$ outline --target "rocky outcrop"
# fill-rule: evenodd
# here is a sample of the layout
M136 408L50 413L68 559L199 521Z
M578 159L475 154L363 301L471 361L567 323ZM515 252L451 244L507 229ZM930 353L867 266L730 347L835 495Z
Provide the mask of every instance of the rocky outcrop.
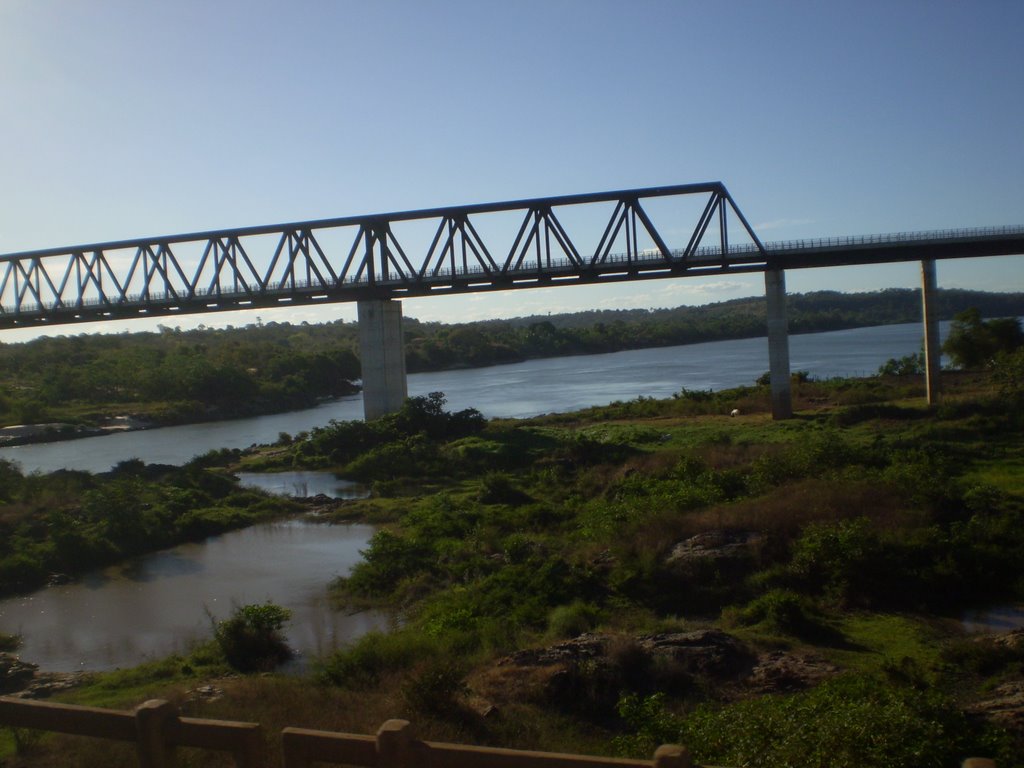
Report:
M716 629L705 629L689 632L660 634L643 636L637 639L638 646L653 657L669 660L683 672L695 678L726 680L743 676L752 666L755 656L741 641L731 635Z
M731 700L757 694L795 691L809 688L840 671L838 667L813 654L776 651L758 653L736 637L719 629L708 629L637 636L589 633L547 647L521 650L505 657L469 683L476 694L491 703L527 699L570 708L588 707L609 712L624 692L671 691L680 694Z
M82 684L88 677L88 673L83 672L65 673L39 673L37 665L22 661L12 654L0 653L0 695L7 695L17 698L46 698L56 693L64 691Z
M792 692L811 688L840 671L838 667L817 656L809 654L796 654L784 652L773 652L760 656L745 683L760 693L771 693Z
M761 535L754 532L723 530L713 530L700 533L677 543L672 549L666 559L666 565L684 569L694 564L704 564L710 562L715 562L743 560L751 557L756 546L760 544L762 539Z
M1019 734L1024 733L1024 680L1017 680L1001 684L993 689L986 698L973 704L966 709L968 713L982 717L993 722L1001 727Z
M0 653L0 695L10 694L21 690L26 687L35 675L38 669L37 665L23 662L15 655L6 653Z

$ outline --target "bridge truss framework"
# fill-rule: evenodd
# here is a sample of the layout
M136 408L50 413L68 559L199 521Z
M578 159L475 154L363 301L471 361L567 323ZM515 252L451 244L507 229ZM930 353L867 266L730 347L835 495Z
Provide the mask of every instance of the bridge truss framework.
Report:
M1024 254L1024 227L1012 227L762 243L722 182L701 183L329 219L136 239L0 255L0 329L349 301L360 302L360 325L380 328L363 336L364 389L370 388L366 369L376 367L382 394L376 413L394 409L405 396L405 371L392 339L401 339L401 313L393 299L462 293L744 272L765 272L773 411L777 418L791 414L784 273L786 269L913 261L923 264L923 304L928 319L935 259ZM930 402L937 393L937 325L933 318L925 323ZM669 215L657 216L651 210L668 204Z

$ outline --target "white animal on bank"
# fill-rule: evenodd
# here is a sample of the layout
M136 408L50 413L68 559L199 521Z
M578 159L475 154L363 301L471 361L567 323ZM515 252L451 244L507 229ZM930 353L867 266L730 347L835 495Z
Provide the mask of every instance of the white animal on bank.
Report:
M733 417L740 415L740 410L738 409L734 409L730 412L730 416Z

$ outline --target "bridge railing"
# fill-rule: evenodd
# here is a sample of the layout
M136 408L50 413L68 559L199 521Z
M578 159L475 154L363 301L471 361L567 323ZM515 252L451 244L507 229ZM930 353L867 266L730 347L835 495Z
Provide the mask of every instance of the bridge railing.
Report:
M686 748L670 745L659 747L651 761L495 748L424 741L415 738L412 724L402 720L388 720L374 736L287 727L281 733L281 760L271 759L260 724L181 717L173 704L160 700L147 701L132 711L119 711L65 704L0 697L0 726L102 738L136 744L140 768L173 768L177 747L190 747L231 753L236 768L260 768L277 763L286 768L307 768L317 762L374 768L562 768L693 768L693 763Z
M858 246L895 245L903 243L936 242L954 242L960 240L1020 235L1024 234L1024 226L998 226L994 227L969 228L843 236L781 241L768 241L763 244L769 253L779 253L789 251L828 248L845 248Z

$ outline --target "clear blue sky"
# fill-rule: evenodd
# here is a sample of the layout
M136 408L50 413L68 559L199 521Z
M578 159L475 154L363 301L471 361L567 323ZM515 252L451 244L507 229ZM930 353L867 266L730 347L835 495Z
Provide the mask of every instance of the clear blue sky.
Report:
M0 253L129 237L467 203L712 180L722 180L764 240L1024 223L1024 3L1019 0L927 1L734 2L551 0L449 2L196 0L0 0ZM697 304L762 293L760 278L753 275L406 301L405 315L446 321L602 307L653 307ZM792 272L786 277L791 291L917 286L917 265ZM939 264L941 286L1024 291L1024 256ZM352 318L348 304L293 312L262 312L262 320ZM194 323L255 322L254 314L197 316ZM20 333L4 332L2 341L22 340Z

